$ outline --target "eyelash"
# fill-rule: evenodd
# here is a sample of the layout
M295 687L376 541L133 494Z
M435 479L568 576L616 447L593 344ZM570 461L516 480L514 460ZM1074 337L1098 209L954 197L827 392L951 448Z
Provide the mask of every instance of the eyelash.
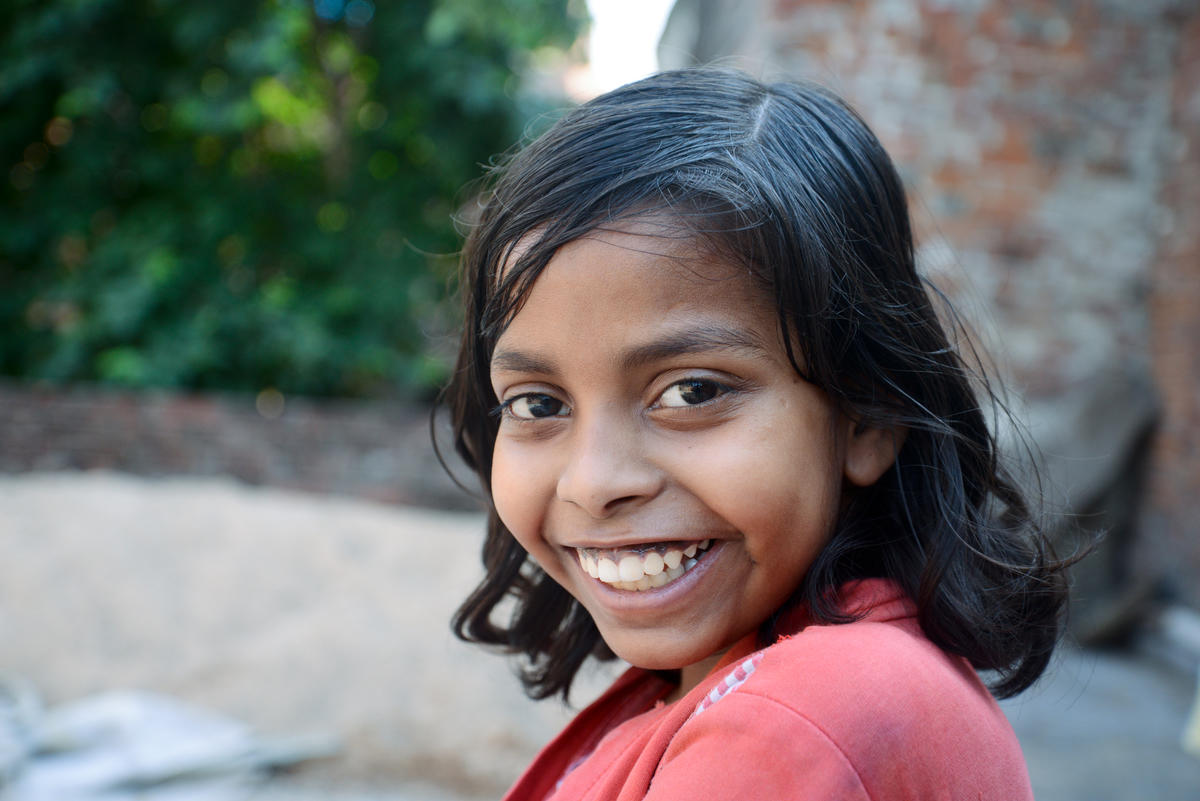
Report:
M655 404L656 408L685 409L699 408L718 401L729 393L735 388L711 378L705 377L688 377L674 382L660 393ZM671 390L688 384L693 385L702 385L715 389L714 396L694 404L685 403L679 406L667 406L661 401Z
M682 410L701 408L717 402L736 390L734 386L706 377L688 377L673 382L657 396L652 408ZM521 423L532 423L542 420L552 419L564 416L557 413L540 417L526 417L517 415L512 412L512 406L523 399L545 398L566 406L568 405L546 392L528 392L516 395L502 402L491 411L492 417L505 418ZM662 398L673 389L688 384L709 386L715 391L713 396L697 403L669 406L662 404Z
M512 413L512 406L519 401L530 398L545 398L567 405L548 393L540 392L528 392L516 395L502 402L491 411L492 415L497 417L510 419L522 423L529 423L547 419L552 419L561 416L557 414L541 417L523 417Z

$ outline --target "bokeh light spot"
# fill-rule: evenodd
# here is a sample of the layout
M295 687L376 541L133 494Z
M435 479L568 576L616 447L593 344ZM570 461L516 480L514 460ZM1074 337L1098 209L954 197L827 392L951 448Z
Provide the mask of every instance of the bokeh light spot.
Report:
M228 86L228 75L222 70L218 68L211 68L205 72L201 80L201 90L207 97L216 97L224 93Z
M281 418L286 408L286 400L283 394L277 389L269 386L258 393L255 400L255 408L263 418L272 420Z
M398 158L390 152L381 150L374 153L368 161L368 170L373 178L380 181L386 180L396 173L399 163Z
M344 230L349 220L349 211L343 204L336 202L329 202L322 205L317 213L317 219L318 227L325 232L334 233Z
M362 27L369 23L375 12L374 4L366 0L351 0L346 4L344 13L347 24L354 27Z
M47 124L45 130L45 138L48 143L56 147L62 147L72 138L73 132L73 124L69 119L60 116L52 118Z
M343 0L314 0L314 9L318 17L328 21L335 21L341 18L344 8L344 4Z
M50 151L46 144L39 142L34 142L26 147L23 154L25 163L33 170L38 170L45 166L49 156Z
M57 254L62 264L70 269L76 268L87 258L88 252L86 240L78 234L67 234L60 239L57 246Z
M370 101L363 104L360 108L357 114L357 119L358 123L363 130L371 131L376 130L383 126L387 119L387 110L381 103L374 101Z
M9 174L9 180L14 189L21 191L25 191L33 187L34 179L34 172L25 162L21 162L12 167Z
M149 132L157 132L166 128L169 120L169 110L163 103L153 103L144 107L140 115L140 121L144 129Z
M246 247L245 239L239 235L233 234L224 238L217 246L217 255L222 265L227 268L239 265L245 257Z
M206 135L198 138L194 147L196 161L200 164L206 166L211 166L215 164L220 160L224 149L221 140L217 137L213 135Z

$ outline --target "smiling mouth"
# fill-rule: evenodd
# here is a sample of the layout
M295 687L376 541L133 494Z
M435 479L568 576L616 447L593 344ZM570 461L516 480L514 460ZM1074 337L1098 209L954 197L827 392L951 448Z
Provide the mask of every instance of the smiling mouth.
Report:
M636 550L608 550L577 547L576 552L582 569L593 578L617 589L632 591L643 591L662 587L676 580L697 564L712 545L712 539L683 543L677 542L652 545Z

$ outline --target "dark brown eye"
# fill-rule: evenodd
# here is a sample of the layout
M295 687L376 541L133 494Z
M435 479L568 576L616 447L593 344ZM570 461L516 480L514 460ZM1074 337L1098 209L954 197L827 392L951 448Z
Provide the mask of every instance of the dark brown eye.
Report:
M536 419L564 415L567 406L561 401L551 396L538 393L529 393L515 398L508 402L505 407L510 415L519 419Z
M659 404L664 407L675 408L698 405L713 399L722 393L726 389L722 385L712 380L700 379L686 379L673 384L664 391L660 397Z

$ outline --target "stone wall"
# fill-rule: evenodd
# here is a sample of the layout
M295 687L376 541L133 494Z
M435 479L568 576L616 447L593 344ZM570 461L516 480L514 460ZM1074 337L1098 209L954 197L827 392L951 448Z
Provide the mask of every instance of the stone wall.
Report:
M1083 594L1149 586L1164 576L1170 592L1200 605L1200 542L1192 535L1200 507L1200 341L1200 190L1200 4L1192 0L1096 0L1066 3L1043 0L756 0L744 3L680 0L659 49L665 67L717 59L765 77L797 77L818 81L846 97L867 119L891 153L909 189L923 268L965 312L1001 374L1022 399L1033 440L1043 453L1052 507L1067 510L1083 528L1110 530L1108 540L1082 573ZM737 9L753 21L734 26L725 18Z
M1154 373L1161 397L1162 413L1152 459L1147 507L1141 531L1148 547L1142 550L1151 570L1173 576L1180 585L1187 587L1193 603L1200 595L1200 539L1196 536L1200 518L1200 7L1200 3L1190 3L1188 15L1178 15L1174 79L1171 97L1171 124L1176 137L1168 160L1161 201L1165 211L1158 253L1150 267L1151 289L1149 305Z
M247 483L326 493L346 494L391 503L453 509L478 509L480 502L454 484L438 462L430 441L429 408L395 403L286 399L274 393L251 397L122 392L82 387L68 389L28 388L0 384L0 473L106 469L142 475L231 476ZM465 485L471 483L465 467L452 460Z

